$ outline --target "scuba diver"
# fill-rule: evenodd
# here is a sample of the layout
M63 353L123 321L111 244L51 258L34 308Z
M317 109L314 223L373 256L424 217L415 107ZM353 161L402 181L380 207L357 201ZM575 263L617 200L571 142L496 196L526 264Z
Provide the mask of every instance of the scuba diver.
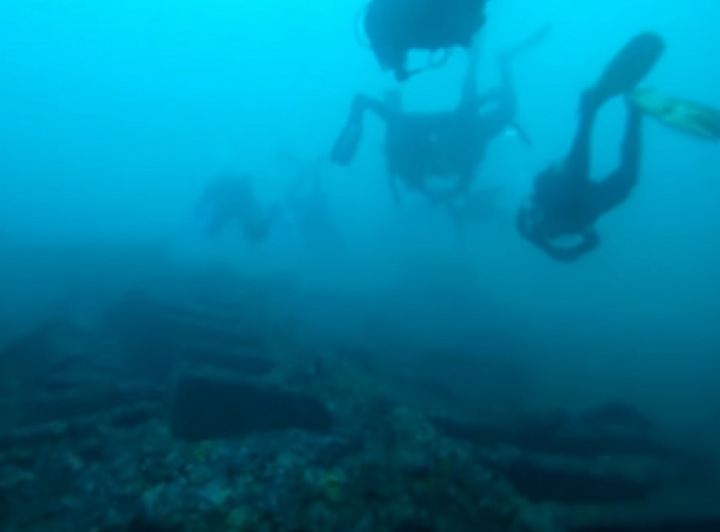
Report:
M195 217L205 223L205 234L210 237L218 234L232 222L239 222L243 235L249 241L256 242L265 241L281 214L281 210L277 206L268 208L261 207L257 200L251 177L241 176L224 175L207 186L197 206Z
M432 52L444 50L446 59L451 48L458 47L469 49L475 35L485 23L485 5L488 0L371 0L364 11L364 29L374 54L383 69L393 71L398 81L404 81L425 69L408 70L406 64L408 53L412 50L424 50ZM439 66L442 61L428 67Z
M437 113L410 113L403 110L401 98L398 92L387 93L384 102L361 94L355 97L348 120L333 148L331 158L336 164L344 166L350 164L359 145L363 130L363 119L366 111L371 111L384 120L386 127L385 158L392 191L399 202L396 180L402 180L407 187L422 193L435 203L446 203L468 191L489 143L509 127L515 126L517 100L512 65L518 54L540 43L549 32L548 25L529 38L499 55L500 87L483 94L478 94L476 72L478 53L475 47L470 51L460 102L454 110ZM428 180L439 177L444 181L455 181L454 185L437 190L430 189ZM479 112L488 105L492 106L489 111Z
M293 216L298 224L303 235L310 244L319 246L325 249L337 247L340 241L340 235L332 213L328 199L322 184L322 165L325 161L324 156L310 162L302 161L288 153L281 153L280 160L290 166L298 177L293 181L287 194L286 200L289 213Z
M598 112L612 98L629 94L657 63L665 48L664 40L658 35L649 32L637 35L622 48L608 65L597 83L582 94L580 109L580 121L570 153L562 164L555 164L536 177L529 203L519 210L516 220L517 227L521 235L559 261L573 261L595 248L599 242L593 225L601 216L615 208L626 200L637 183L640 166L642 139L642 111L627 99L627 117L619 168L604 180L598 182L590 180L590 165L592 132ZM581 237L572 246L563 245L557 240L565 236Z

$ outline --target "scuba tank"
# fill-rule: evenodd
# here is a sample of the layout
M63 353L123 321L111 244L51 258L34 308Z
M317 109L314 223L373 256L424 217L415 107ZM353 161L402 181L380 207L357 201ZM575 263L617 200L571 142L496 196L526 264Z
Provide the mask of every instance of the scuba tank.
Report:
M364 28L370 47L383 70L392 70L399 81L404 81L414 75L431 68L436 68L443 65L448 55L424 68L408 70L406 66L407 56L410 50L423 50L434 52L441 50L448 51L454 47L469 48L474 36L484 24L485 20L484 8L487 0L370 0L364 12Z

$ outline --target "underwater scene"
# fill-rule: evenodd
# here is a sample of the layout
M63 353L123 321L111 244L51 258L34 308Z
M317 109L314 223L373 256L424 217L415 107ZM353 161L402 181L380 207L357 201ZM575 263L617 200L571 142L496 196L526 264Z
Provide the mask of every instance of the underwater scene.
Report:
M718 69L720 2L708 0L3 0L0 14L0 532L720 532L720 73Z

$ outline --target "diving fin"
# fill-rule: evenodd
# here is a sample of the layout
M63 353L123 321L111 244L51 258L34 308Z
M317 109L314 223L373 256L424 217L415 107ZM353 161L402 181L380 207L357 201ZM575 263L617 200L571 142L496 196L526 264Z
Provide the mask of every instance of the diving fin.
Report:
M643 88L634 91L628 95L628 100L636 107L647 115L672 128L697 137L715 141L720 140L720 110L699 102L680 98L665 94L653 89Z
M632 91L644 78L655 65L660 58L665 48L664 40L658 34L651 32L644 32L631 39L614 57L609 63L595 85L584 93L582 105L584 111L599 107L612 98Z

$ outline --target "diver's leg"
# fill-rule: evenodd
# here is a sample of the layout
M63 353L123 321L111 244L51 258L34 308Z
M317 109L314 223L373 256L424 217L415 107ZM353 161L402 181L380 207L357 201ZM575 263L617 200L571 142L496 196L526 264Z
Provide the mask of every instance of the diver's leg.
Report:
M343 166L347 166L352 162L362 137L364 113L368 110L372 111L381 118L387 121L389 118L389 113L387 107L380 101L362 94L358 94L353 101L350 113L347 121L340 135L337 139L332 149L331 156L331 160L336 164Z
M588 195L588 189L592 184L590 176L592 149L592 135L596 117L599 108L595 106L588 106L582 110L570 151L562 161L551 165L548 169L539 174L534 180L533 193L534 201L545 211L555 213L552 215L571 222L563 221L563 225L571 225L578 223L578 219L586 216L579 211L585 212Z
M600 108L611 99L624 92L630 91L656 63L662 53L664 46L662 39L653 34L641 34L633 39L619 51L605 68L598 81L584 92L581 98L580 113L580 123L572 150L566 161L566 174L580 180L587 181L589 174L591 135L595 118ZM626 195L632 187L624 185L628 179L634 179L632 168L632 154L637 152L639 158L640 115L628 106L628 123L623 151L623 163L620 169L606 180L607 185L599 186L601 190L607 190L598 194L601 199L598 208L603 212L625 198L617 200L623 190L627 189Z
M642 126L642 112L633 105L628 102L627 111L626 127L621 149L621 160L619 168L604 180L596 184L591 199L594 219L611 210L627 200L638 181L642 154L643 131Z
M580 115L580 120L575 135L571 149L563 164L563 171L564 175L573 180L578 184L584 184L589 180L591 160L592 138L592 134L597 114L599 110L599 106L592 105L584 107ZM585 98L585 94L580 98Z

